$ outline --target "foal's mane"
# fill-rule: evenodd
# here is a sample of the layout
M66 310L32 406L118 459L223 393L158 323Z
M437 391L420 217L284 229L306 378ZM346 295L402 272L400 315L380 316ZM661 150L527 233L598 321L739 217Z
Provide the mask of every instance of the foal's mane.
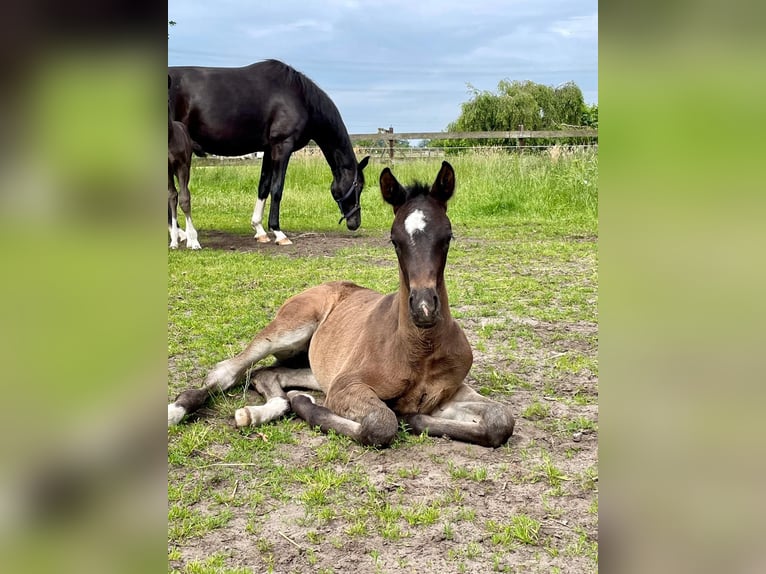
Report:
M408 186L403 186L406 191L406 196L405 203L409 201L418 197L424 196L428 196L431 188L428 184L421 182L417 182L417 181Z

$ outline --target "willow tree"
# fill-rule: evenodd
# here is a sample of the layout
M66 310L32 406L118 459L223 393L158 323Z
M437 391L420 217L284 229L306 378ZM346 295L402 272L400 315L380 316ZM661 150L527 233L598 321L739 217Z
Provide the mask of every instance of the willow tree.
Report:
M469 84L470 100L461 104L461 113L458 119L447 126L447 131L454 132L483 131L516 131L521 125L525 131L558 130L571 126L582 125L583 116L590 109L585 104L581 90L573 81L554 87L527 81L502 80L498 83L497 92L479 90ZM474 145L507 145L508 140L490 139L492 140L447 140L431 143L448 147L458 147ZM531 146L543 142L543 140L526 140Z

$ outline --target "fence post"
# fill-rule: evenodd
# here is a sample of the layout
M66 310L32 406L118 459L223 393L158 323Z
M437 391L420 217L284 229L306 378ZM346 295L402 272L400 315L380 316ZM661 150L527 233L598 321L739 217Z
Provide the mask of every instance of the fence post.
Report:
M518 147L523 148L524 146L524 139L522 136L524 129L524 128L523 124L518 125L518 127L520 134L518 140Z
M395 141L392 136L392 138L388 140L389 146L389 155L391 162L393 162L394 156L394 145ZM391 125L386 133L390 134L394 134L394 129Z

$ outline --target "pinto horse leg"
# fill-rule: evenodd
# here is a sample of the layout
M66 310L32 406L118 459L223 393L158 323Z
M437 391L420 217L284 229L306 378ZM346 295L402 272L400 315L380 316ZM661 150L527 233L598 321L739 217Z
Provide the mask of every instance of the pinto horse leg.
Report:
M231 358L220 362L208 373L202 388L183 391L168 407L168 426L179 423L184 416L202 407L212 392L227 390L243 379L245 372L262 359L270 355L285 357L307 352L309 343L321 319L325 296L316 292L323 287L319 286L289 299L279 310L274 320L255 336L251 342L243 351Z
M270 150L266 150L263 156L262 165L257 197L251 222L251 224L255 232L255 239L261 243L269 243L270 239L262 224L265 202L269 195L271 187L272 168L271 155Z
M186 223L185 227L186 243L187 248L195 250L202 248L198 240L197 232L193 225L191 213L191 201L190 192L188 186L190 178L190 166L184 165L178 170L178 175L180 191L180 204L185 216Z
M178 192L175 186L174 173L173 167L169 165L168 180L168 224L170 235L170 243L169 247L172 249L177 249L179 244L179 230L177 220L177 212Z
M503 445L512 435L515 422L509 407L481 395L463 383L458 391L429 415L423 414L404 414L400 417L410 426L413 432L418 433L426 432L430 436L447 436L453 439L495 448Z

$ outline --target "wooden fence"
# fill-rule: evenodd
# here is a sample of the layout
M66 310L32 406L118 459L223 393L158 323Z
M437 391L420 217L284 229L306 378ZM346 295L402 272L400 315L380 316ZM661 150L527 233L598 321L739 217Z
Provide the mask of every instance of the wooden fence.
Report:
M395 133L393 127L379 128L377 133L363 134L351 134L350 138L353 143L368 141L378 142L382 141L387 143L389 157L393 160L397 141L406 140L467 140L476 139L515 140L518 147L524 147L527 139L541 139L564 140L576 138L586 139L596 143L598 138L598 131L591 128L571 127L567 129L554 131L550 130L541 131L525 130L521 124L516 131L489 131L467 132L407 132Z
M482 139L505 140L516 140L516 146L524 149L526 140L535 139L564 140L577 138L590 140L591 145L596 145L598 138L598 131L591 128L570 127L564 130L552 131L540 131L524 130L524 126L519 126L519 130L513 131L444 132L395 132L392 126L387 129L379 128L377 133L361 134L349 134L353 145L366 141L379 142L384 142L388 145L373 148L354 145L361 152L368 153L372 151L379 152L381 156L388 152L389 159L393 160L396 153L412 157L443 156L445 148L407 148L397 147L396 142L404 140L477 140ZM300 155L321 155L321 151L312 140L308 146L296 152ZM227 158L212 156L221 161L228 161L259 159L263 152L259 152L235 158Z

